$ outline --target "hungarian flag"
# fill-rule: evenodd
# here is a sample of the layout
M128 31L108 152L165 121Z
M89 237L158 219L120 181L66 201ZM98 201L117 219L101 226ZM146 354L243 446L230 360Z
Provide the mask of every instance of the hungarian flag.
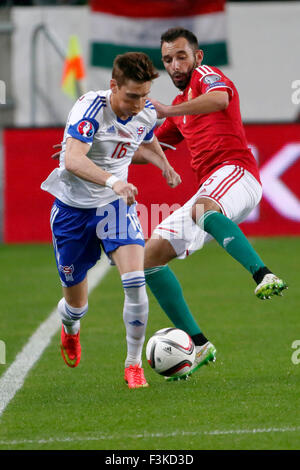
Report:
M69 39L67 54L64 65L62 79L62 88L63 92L73 99L77 98L84 93L83 86L83 81L85 77L85 70L83 60L80 49L79 42L77 36L73 35Z
M106 0L90 0L91 14L91 65L111 68L116 55L132 51L141 51L149 55L157 69L163 69L160 48L160 35L170 28L179 26L192 31L197 37L199 41L199 48L203 49L205 54L205 63L217 66L227 64L225 0L114 0L110 2Z

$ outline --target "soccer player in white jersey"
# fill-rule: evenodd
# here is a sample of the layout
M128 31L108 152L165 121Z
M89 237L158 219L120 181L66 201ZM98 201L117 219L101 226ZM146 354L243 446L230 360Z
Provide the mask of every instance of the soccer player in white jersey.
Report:
M153 133L157 116L154 106L147 99L153 81L158 75L147 55L142 53L128 53L115 58L109 90L89 92L81 97L74 105L68 117L63 140L59 168L55 169L40 186L55 197L50 218L56 262L62 285L63 297L57 305L62 320L61 339L61 352L64 360L69 367L77 367L81 357L80 334L80 320L88 311L87 271L100 259L101 249L110 257L119 270L124 290L123 318L126 330L127 350L124 378L130 388L148 387L142 366L142 352L148 315L148 299L145 286L144 265L144 239L135 206L136 187L127 181L128 167L135 152L142 143L145 148L143 154L150 161L161 169L169 185L173 187L180 183L180 178L169 164Z

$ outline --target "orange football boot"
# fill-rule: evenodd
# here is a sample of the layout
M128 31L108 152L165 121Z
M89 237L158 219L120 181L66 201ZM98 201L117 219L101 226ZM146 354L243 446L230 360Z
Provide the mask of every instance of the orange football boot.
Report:
M81 347L79 338L80 336L80 330L76 335L72 335L65 333L64 327L62 324L61 337L61 353L64 360L66 364L70 367L74 368L79 364L81 357Z
M137 388L148 387L149 385L146 380L144 374L144 369L137 364L133 366L131 364L129 367L125 368L125 371L124 378L127 383L129 388L132 389Z

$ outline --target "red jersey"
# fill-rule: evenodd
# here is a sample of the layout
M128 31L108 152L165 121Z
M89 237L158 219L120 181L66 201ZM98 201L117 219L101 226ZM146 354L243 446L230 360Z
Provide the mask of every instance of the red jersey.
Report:
M216 169L227 164L236 164L247 170L260 182L259 173L255 159L248 146L241 118L238 93L232 81L227 78L218 68L205 65L201 65L194 70L190 81L184 91L177 95L172 104L179 104L215 90L227 91L230 99L228 107L224 110L206 114L168 117L160 127L156 129L155 134L160 142L174 146L184 139L191 154L191 167L195 172L200 186Z

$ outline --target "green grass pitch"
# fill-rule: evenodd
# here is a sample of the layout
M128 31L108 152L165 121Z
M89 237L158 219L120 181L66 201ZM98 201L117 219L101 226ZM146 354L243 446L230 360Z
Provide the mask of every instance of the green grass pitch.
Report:
M300 338L299 318L300 292L300 238L295 238L253 239L253 244L268 266L287 281L289 288L282 297L266 301L258 300L253 293L255 285L249 274L213 242L185 261L173 261L171 265L182 284L186 298L203 331L217 347L217 360L214 365L204 366L187 381L168 383L151 369L144 358L145 373L150 385L149 389L129 390L123 379L123 367L125 355L125 332L122 317L123 293L116 268L112 268L100 284L90 295L88 313L82 322L81 339L83 353L79 368L71 369L64 364L59 352L59 332L55 336L50 345L29 373L22 388L17 393L0 418L0 449L92 449L147 450L162 449L175 450L214 449L300 449L300 365L292 362L292 343ZM49 245L1 245L0 249L1 267L1 293L0 338L6 345L6 365L0 365L0 378L33 333L55 307L61 295L52 249ZM150 309L146 341L157 330L171 325L149 291Z

